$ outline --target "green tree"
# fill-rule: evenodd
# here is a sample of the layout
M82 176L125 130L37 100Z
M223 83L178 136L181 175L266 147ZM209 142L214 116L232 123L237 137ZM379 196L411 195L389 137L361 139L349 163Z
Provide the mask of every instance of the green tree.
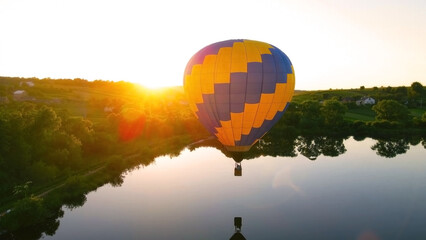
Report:
M411 88L409 90L410 97L414 98L418 98L424 95L424 89L422 84L418 82L414 82L411 84Z
M46 106L42 106L36 113L32 127L35 135L39 136L43 134L48 134L53 132L57 130L61 127L61 118L58 117L55 111L51 108Z
M82 158L81 157L81 144L80 140L73 135L68 134L64 132L57 132L51 139L48 146L49 151L45 152L41 158L46 159L46 162L52 165L56 166L61 169L70 168L74 169L80 166Z
M324 119L325 124L329 126L333 126L337 127L343 124L344 122L343 118L347 108L345 105L340 102L336 100L325 100L321 109L321 113Z
M285 112L285 113L280 121L281 123L282 121L285 125L292 126L297 126L299 123L301 117L301 113L298 111L299 107L297 103L293 103L293 101L287 108Z
M58 170L55 166L46 164L45 162L41 161L36 161L29 167L28 172L29 177L36 183L48 182L49 181L53 180L58 174Z
M18 201L15 205L13 211L0 218L0 225L5 229L10 231L14 231L20 229L18 228L23 228L36 225L42 223L50 214L49 210L43 206L43 199L35 197L29 197Z
M78 138L83 144L85 143L89 143L93 141L94 130L93 129L93 123L90 121L81 117L72 117L74 118L69 118L64 121L63 127L67 133L71 134Z
M301 127L306 128L315 128L321 125L322 124L321 111L321 106L318 101L308 100L306 101L305 101L300 104L301 118L300 123Z
M13 191L14 195L22 195L26 198L28 195L30 187L31 186L29 185L33 183L31 181L27 181L27 182L21 185L19 185L15 186Z
M376 118L377 120L398 121L403 122L407 121L410 117L407 107L394 100L383 100L378 102L379 103L375 105L371 108L376 112Z

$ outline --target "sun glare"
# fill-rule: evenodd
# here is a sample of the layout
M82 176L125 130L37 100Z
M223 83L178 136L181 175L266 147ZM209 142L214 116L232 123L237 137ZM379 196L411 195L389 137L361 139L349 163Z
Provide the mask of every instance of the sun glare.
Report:
M151 90L156 90L167 87L171 87L173 86L168 83L164 83L160 81L140 81L136 82L133 82L138 85L142 88L147 88Z

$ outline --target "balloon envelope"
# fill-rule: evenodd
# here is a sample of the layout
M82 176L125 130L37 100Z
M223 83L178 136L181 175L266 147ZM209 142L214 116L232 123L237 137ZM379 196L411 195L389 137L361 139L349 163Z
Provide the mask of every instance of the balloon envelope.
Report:
M192 110L199 120L210 133L214 134L221 143L230 151L247 151L281 118L293 95L295 83L294 69L288 57L275 46L262 42L250 40L229 40L212 44L202 49L191 58L186 67L184 77L184 88Z

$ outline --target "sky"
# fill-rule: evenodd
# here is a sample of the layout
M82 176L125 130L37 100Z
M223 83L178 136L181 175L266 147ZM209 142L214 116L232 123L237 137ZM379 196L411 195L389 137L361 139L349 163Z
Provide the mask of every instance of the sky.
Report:
M182 85L185 66L194 53L209 44L230 39L250 39L269 43L284 51L293 63L296 76L296 90L311 90L390 86L408 86L417 81L426 86L426 1L422 0L226 0L79 0L0 0L0 76L51 78L77 78L135 82L150 88Z

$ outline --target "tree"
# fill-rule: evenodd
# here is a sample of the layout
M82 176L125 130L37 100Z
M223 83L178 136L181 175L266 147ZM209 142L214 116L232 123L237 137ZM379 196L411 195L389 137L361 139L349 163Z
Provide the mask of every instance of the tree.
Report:
M413 82L408 90L408 94L410 106L415 107L419 107L417 106L423 107L423 99L425 92L422 84L418 82Z
M27 197L18 201L14 206L14 209L8 214L0 218L0 225L5 229L9 231L15 231L19 229L19 228L23 228L36 225L36 224L40 224L50 215L50 211L45 207L43 205L43 199L31 196L33 197Z
M14 195L22 195L26 198L28 195L30 183L31 184L33 183L30 181L28 181L24 184L15 186L13 191Z
M375 105L371 108L376 112L376 118L377 120L398 121L403 122L407 121L410 117L407 107L394 100L383 100L378 102L379 103Z
M347 108L345 105L340 102L336 100L326 100L321 108L321 114L323 115L324 119L326 125L331 126L339 126L344 122L343 118Z
M300 120L301 116L300 112L298 110L299 107L297 103L293 103L293 101L287 108L285 112L285 113L280 121L281 122L282 122L286 125L293 126L297 126Z
M38 136L41 134L47 134L55 131L59 129L61 125L61 120L57 115L55 111L51 108L46 106L42 106L36 113L34 117L33 128L34 134Z
M424 91L423 86L421 83L417 82L413 82L411 85L410 92L410 96L415 97L413 98L417 98L422 96Z
M300 104L301 118L300 123L301 127L306 128L313 128L317 127L322 124L321 113L321 106L318 101L308 100L306 101L305 101Z

